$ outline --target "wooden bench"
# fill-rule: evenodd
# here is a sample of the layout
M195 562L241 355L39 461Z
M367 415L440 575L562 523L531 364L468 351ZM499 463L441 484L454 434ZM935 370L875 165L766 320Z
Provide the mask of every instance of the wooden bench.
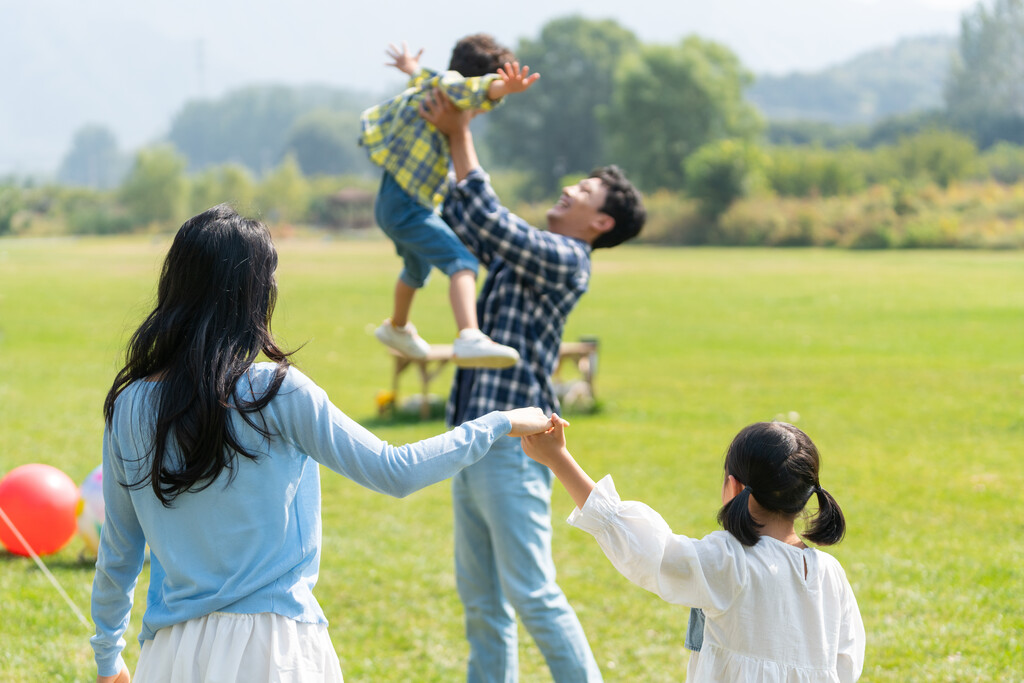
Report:
M582 403L592 407L594 399L594 379L597 368L598 342L595 338L585 338L575 342L562 342L559 351L559 360L552 377L559 399L572 404ZM390 401L391 406L399 406L400 378L408 368L415 367L420 378L420 395L419 414L422 419L428 418L431 412L429 388L430 384L453 359L452 345L431 345L429 353L422 359L413 359L392 349L387 349L395 360ZM567 379L562 377L563 367L573 367L580 377Z

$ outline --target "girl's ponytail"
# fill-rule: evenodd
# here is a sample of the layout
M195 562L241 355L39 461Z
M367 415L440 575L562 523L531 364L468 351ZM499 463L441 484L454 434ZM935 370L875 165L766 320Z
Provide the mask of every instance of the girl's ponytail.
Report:
M756 523L750 513L748 501L752 493L750 486L745 486L743 490L723 506L718 513L717 519L724 529L729 532L745 546L755 546L761 538L758 530L762 525Z
M837 502L827 491L816 485L815 489L819 507L818 511L811 523L805 530L803 536L817 545L832 545L840 542L844 537L846 528L844 516Z

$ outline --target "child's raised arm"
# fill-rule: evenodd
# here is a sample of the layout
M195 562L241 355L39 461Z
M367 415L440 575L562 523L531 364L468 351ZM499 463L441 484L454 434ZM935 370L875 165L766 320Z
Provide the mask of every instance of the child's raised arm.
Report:
M556 415L552 415L553 427L546 432L522 437L522 448L528 456L551 469L570 495L578 508L582 508L596 485L592 479L574 459L567 449L564 428L570 424Z
M525 91L541 77L539 73L530 74L529 66L520 67L519 62L511 62L498 69L499 78L492 81L488 89L488 99L497 101L506 95Z
M419 60L425 50L421 48L414 57L410 52L405 41L403 41L401 50L393 44L389 44L387 51L388 56L393 60L387 66L392 66L411 76L419 72L420 68Z

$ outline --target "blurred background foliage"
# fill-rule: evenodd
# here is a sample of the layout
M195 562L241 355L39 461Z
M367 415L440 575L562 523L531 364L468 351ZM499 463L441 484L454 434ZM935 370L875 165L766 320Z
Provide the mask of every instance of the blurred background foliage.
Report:
M568 16L552 20L537 35L514 46L519 59L544 75L539 85L474 123L484 164L505 203L538 225L561 186L603 164L618 163L647 195L651 220L642 239L652 243L791 246L1016 248L1024 245L1024 82L1012 66L1024 62L1024 0L990 0L963 14L959 38L910 38L817 73L756 79L727 46L692 35L674 44L646 44L615 21ZM113 132L102 125L83 126L74 136L55 179L0 177L0 235L104 234L171 230L188 214L223 201L274 223L338 230L372 228L372 202L379 175L357 143L360 111L388 96L319 86L273 86L244 87L218 98L189 101L174 116L165 139L140 150L122 150Z

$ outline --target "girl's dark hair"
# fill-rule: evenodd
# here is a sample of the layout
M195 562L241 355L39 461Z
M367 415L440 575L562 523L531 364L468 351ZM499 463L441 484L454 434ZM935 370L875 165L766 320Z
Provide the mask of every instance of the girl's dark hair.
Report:
M505 63L515 61L515 55L511 50L500 44L489 34L480 33L467 36L458 41L453 50L450 61L449 70L456 71L464 77L477 77L497 72Z
M222 203L186 221L178 231L166 257L159 281L156 306L132 336L127 347L125 366L118 372L103 405L107 426L112 424L115 400L132 382L159 378L155 432L146 475L141 481L126 484L138 489L150 484L157 498L168 508L179 493L205 489L226 469L232 471L237 454L255 460L256 455L245 450L232 431L229 412L237 410L247 422L265 436L270 436L265 425L257 424L254 416L277 394L289 366L288 354L276 345L270 329L277 293L274 275L278 257L267 228L258 221L244 218ZM278 365L269 389L251 402L240 397L236 385L261 352ZM167 441L172 435L181 454L180 461L168 457Z
M748 499L751 495L761 507L770 512L795 515L802 511L812 495L817 495L819 510L802 536L818 545L831 545L840 542L845 534L845 519L837 501L819 485L820 457L816 447L805 433L793 425L780 422L762 422L747 426L735 436L726 454L725 472L744 485L744 489L722 507L718 514L718 522L744 545L753 546L760 540L759 527L749 512Z

